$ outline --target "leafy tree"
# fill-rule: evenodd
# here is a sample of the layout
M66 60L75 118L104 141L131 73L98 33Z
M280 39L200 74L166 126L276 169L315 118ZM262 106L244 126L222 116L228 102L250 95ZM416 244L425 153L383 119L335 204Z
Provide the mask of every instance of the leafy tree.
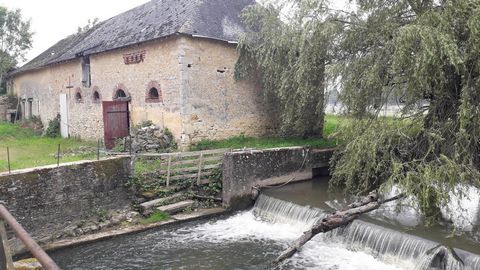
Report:
M315 8L323 9L323 4L315 1L305 1L294 11L288 2L277 5L255 5L246 9L244 13L244 20L250 30L240 42L238 47L240 55L235 74L237 79L249 76L259 76L263 85L265 100L274 112L275 120L280 128L281 134L307 137L312 136L322 136L324 117L324 74L326 49L328 48L328 29L321 27L322 22L316 20L304 21L305 15L301 12ZM289 17L286 16L285 9L290 9Z
M388 0L374 1L357 1L356 11L343 17L346 27L338 38L338 60L334 68L342 79L343 91L341 95L348 108L358 117L370 117L370 120L356 121L348 132L344 134L349 143L339 152L333 162L333 181L353 193L365 193L370 190L396 184L418 199L420 208L431 222L440 217L438 207L450 201L450 194L458 184L471 184L479 186L480 106L479 81L480 23L480 2L468 0L450 1L392 1ZM402 121L378 117L378 109L386 105L394 96L400 96L404 106L402 112L405 117Z
M0 5L0 85L5 86L4 81L5 75L17 65L19 61L24 60L25 53L32 47L32 36L33 34L30 29L30 21L22 19L21 11L18 9L14 10L10 10Z
M417 0L356 0L349 10L334 10L321 1L297 0L291 7L295 17L281 20L282 10L271 6L255 6L246 12L246 23L258 32L241 42L239 66L260 73L267 93L273 93L280 102L281 117L283 125L294 129L313 123L298 115L305 113L321 115L304 104L302 98L313 94L324 97L313 89L312 79L317 72L306 72L321 66L321 60L325 61L327 78L341 83L340 97L348 112L355 120L337 135L345 142L332 159L332 183L354 194L366 194L371 191L395 185L416 198L428 221L439 219L439 207L449 202L451 193L458 184L470 184L479 186L480 146L480 24L480 2L472 0L447 1ZM387 118L378 116L381 109L393 100L403 103L402 118ZM297 106L302 113L288 109ZM248 67L245 63L255 63Z

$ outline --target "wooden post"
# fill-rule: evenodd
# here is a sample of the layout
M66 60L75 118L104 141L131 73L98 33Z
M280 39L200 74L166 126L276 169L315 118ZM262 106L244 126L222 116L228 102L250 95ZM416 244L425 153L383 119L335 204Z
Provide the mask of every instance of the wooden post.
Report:
M97 160L101 159L100 158L100 139L98 139L97 142Z
M172 155L169 155L168 160L167 176L166 182L166 186L169 187L170 183L170 175L171 167Z
M9 147L7 147L7 155L8 169L10 175L11 173L11 167L10 160Z
M13 270L15 269L13 265L12 257L10 251L8 243L7 232L6 234L5 224L3 220L0 220L0 236L1 240L0 251L0 270Z
M58 144L57 155L57 168L59 166L60 156L60 144Z
M201 183L201 175L203 164L203 153L200 154L200 155L198 167L197 186L198 185L202 184Z

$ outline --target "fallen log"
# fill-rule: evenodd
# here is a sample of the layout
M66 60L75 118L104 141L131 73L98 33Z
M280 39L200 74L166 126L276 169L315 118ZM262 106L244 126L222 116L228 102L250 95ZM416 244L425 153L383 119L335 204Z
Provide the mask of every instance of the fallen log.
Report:
M307 231L291 245L278 256L273 262L273 268L277 267L280 263L294 255L304 245L317 234L327 232L339 227L347 225L362 214L370 212L379 208L382 204L396 200L404 197L404 194L400 194L385 200L380 199L376 193L371 193L369 196L363 197L360 201L350 204L345 208L327 216L313 225L312 228Z

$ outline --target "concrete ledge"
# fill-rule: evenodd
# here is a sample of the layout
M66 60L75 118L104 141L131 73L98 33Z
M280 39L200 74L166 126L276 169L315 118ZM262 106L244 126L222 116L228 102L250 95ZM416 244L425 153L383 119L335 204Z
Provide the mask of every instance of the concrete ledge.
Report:
M8 171L4 172L0 172L0 177L8 176L12 176L16 175L21 174L46 170L59 168L72 166L81 165L109 160L112 160L126 158L130 158L130 156L128 155L123 155L121 156L120 155L113 157L103 158L99 160L83 160L71 162L61 163L60 163L58 167L57 164L48 165L28 168L22 169L12 170L10 174Z
M247 208L252 205L252 188L257 187L282 184L287 182L308 180L312 178L313 174L312 169L328 167L330 159L335 149L312 149L305 147L287 147L259 150L251 150L227 152L224 156L223 169L223 200L224 206L232 210L241 210Z
M195 220L202 219L227 213L226 209L222 208L211 208L209 209L199 209L198 211L187 214L182 214L173 215L170 220L144 225L140 224L129 227L113 229L95 234L80 236L81 237L66 239L62 240L42 246L45 250L50 251L72 247L95 242L112 238L118 236L137 233L156 228L159 228L172 225L176 225Z
M307 180L312 179L313 175L311 170L307 171L296 172L277 177L274 177L262 180L255 182L255 186L257 186L261 188L263 187L281 185L281 184L298 182Z

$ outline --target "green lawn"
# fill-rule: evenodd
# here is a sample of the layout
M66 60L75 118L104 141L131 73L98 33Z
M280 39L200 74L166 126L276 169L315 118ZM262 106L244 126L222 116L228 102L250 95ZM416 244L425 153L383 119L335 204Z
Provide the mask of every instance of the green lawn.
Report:
M8 171L7 154L7 147L9 147L10 152L11 170L24 168L55 164L58 144L60 144L61 154L60 163L87 159L91 159L96 157L96 143L92 142L87 142L77 139L68 139L43 137L34 134L32 130L20 127L11 123L0 122L0 172L4 171Z
M56 156L58 144L60 144L61 152L60 163L89 159L94 159L96 156L96 142L88 142L77 139L47 138L37 135L29 129L21 128L17 125L3 122L0 122L0 172L8 171L7 154L7 146L10 150L11 170L54 164L56 164ZM202 141L196 145L191 147L191 151L200 150L224 148L236 149L243 148L256 148L260 149L293 146L309 146L315 148L326 148L335 147L338 142L334 139L328 138L341 124L346 118L338 116L327 115L324 127L324 138L311 138L307 139L297 138L256 138L241 136L234 137L229 139L216 141L206 140Z
M261 138L238 136L223 140L203 140L191 147L192 151L212 149L228 148L229 149L252 148L262 149L279 147L300 146L309 146L315 148L329 148L334 147L339 143L333 138L329 138L333 133L347 118L340 116L328 115L325 117L324 132L324 138L309 138L305 139L301 138Z

